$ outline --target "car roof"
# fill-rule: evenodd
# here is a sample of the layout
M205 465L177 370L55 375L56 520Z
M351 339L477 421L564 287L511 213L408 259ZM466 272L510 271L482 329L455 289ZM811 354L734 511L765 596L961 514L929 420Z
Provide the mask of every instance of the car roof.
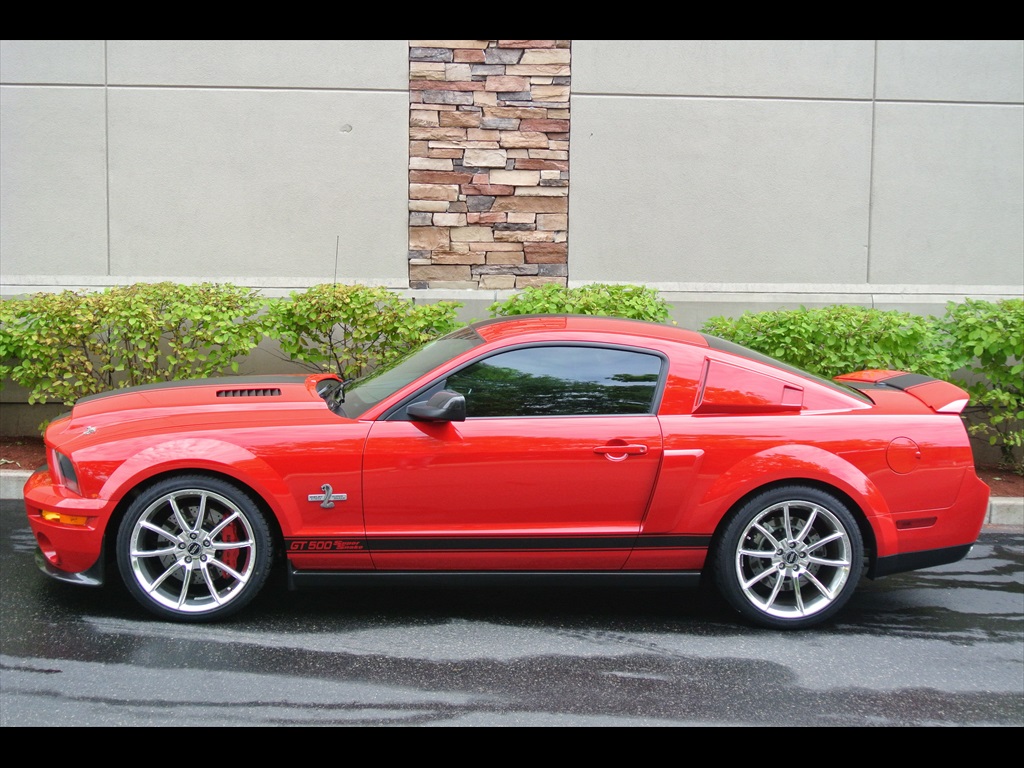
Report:
M708 343L702 334L672 325L647 321L615 317L575 314L533 314L494 318L473 323L471 327L486 341L491 342L514 336L561 331L576 333L596 333L638 336L698 345L706 347Z

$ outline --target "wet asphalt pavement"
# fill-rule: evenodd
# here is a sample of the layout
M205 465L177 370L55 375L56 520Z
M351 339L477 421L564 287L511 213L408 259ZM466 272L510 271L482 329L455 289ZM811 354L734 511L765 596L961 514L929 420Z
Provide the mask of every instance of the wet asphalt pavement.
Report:
M1024 536L1017 530L987 529L969 557L960 563L864 583L835 623L796 633L747 628L711 595L697 590L390 589L287 591L280 574L239 618L215 625L180 625L147 618L118 583L96 590L50 581L34 568L32 539L19 502L0 501L0 724L4 726L778 726L1024 726Z

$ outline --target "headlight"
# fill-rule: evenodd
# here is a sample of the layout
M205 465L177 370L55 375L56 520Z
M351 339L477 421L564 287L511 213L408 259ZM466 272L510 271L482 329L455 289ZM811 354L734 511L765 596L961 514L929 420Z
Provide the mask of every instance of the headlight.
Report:
M74 466L69 457L55 450L55 454L59 473L63 482L66 487L75 493L81 495L81 492Z

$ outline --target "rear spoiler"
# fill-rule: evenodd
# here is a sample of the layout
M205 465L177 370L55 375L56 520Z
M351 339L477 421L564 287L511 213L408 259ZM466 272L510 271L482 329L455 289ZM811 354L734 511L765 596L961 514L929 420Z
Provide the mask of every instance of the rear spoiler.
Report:
M875 388L888 388L900 390L912 395L937 413L952 414L960 414L969 402L969 394L959 387L946 381L924 375L897 371L872 369L836 376L836 380L860 390L867 390Z

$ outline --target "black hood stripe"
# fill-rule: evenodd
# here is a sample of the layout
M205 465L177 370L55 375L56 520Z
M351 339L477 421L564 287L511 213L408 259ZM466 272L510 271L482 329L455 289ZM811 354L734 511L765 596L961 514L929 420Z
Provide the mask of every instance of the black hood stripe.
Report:
M151 391L165 389L200 387L219 387L225 389L245 387L247 385L272 385L302 382L308 374L278 374L276 375L257 375L178 380L140 385L111 390L107 392L85 396L77 400L76 404L95 400L127 393Z

